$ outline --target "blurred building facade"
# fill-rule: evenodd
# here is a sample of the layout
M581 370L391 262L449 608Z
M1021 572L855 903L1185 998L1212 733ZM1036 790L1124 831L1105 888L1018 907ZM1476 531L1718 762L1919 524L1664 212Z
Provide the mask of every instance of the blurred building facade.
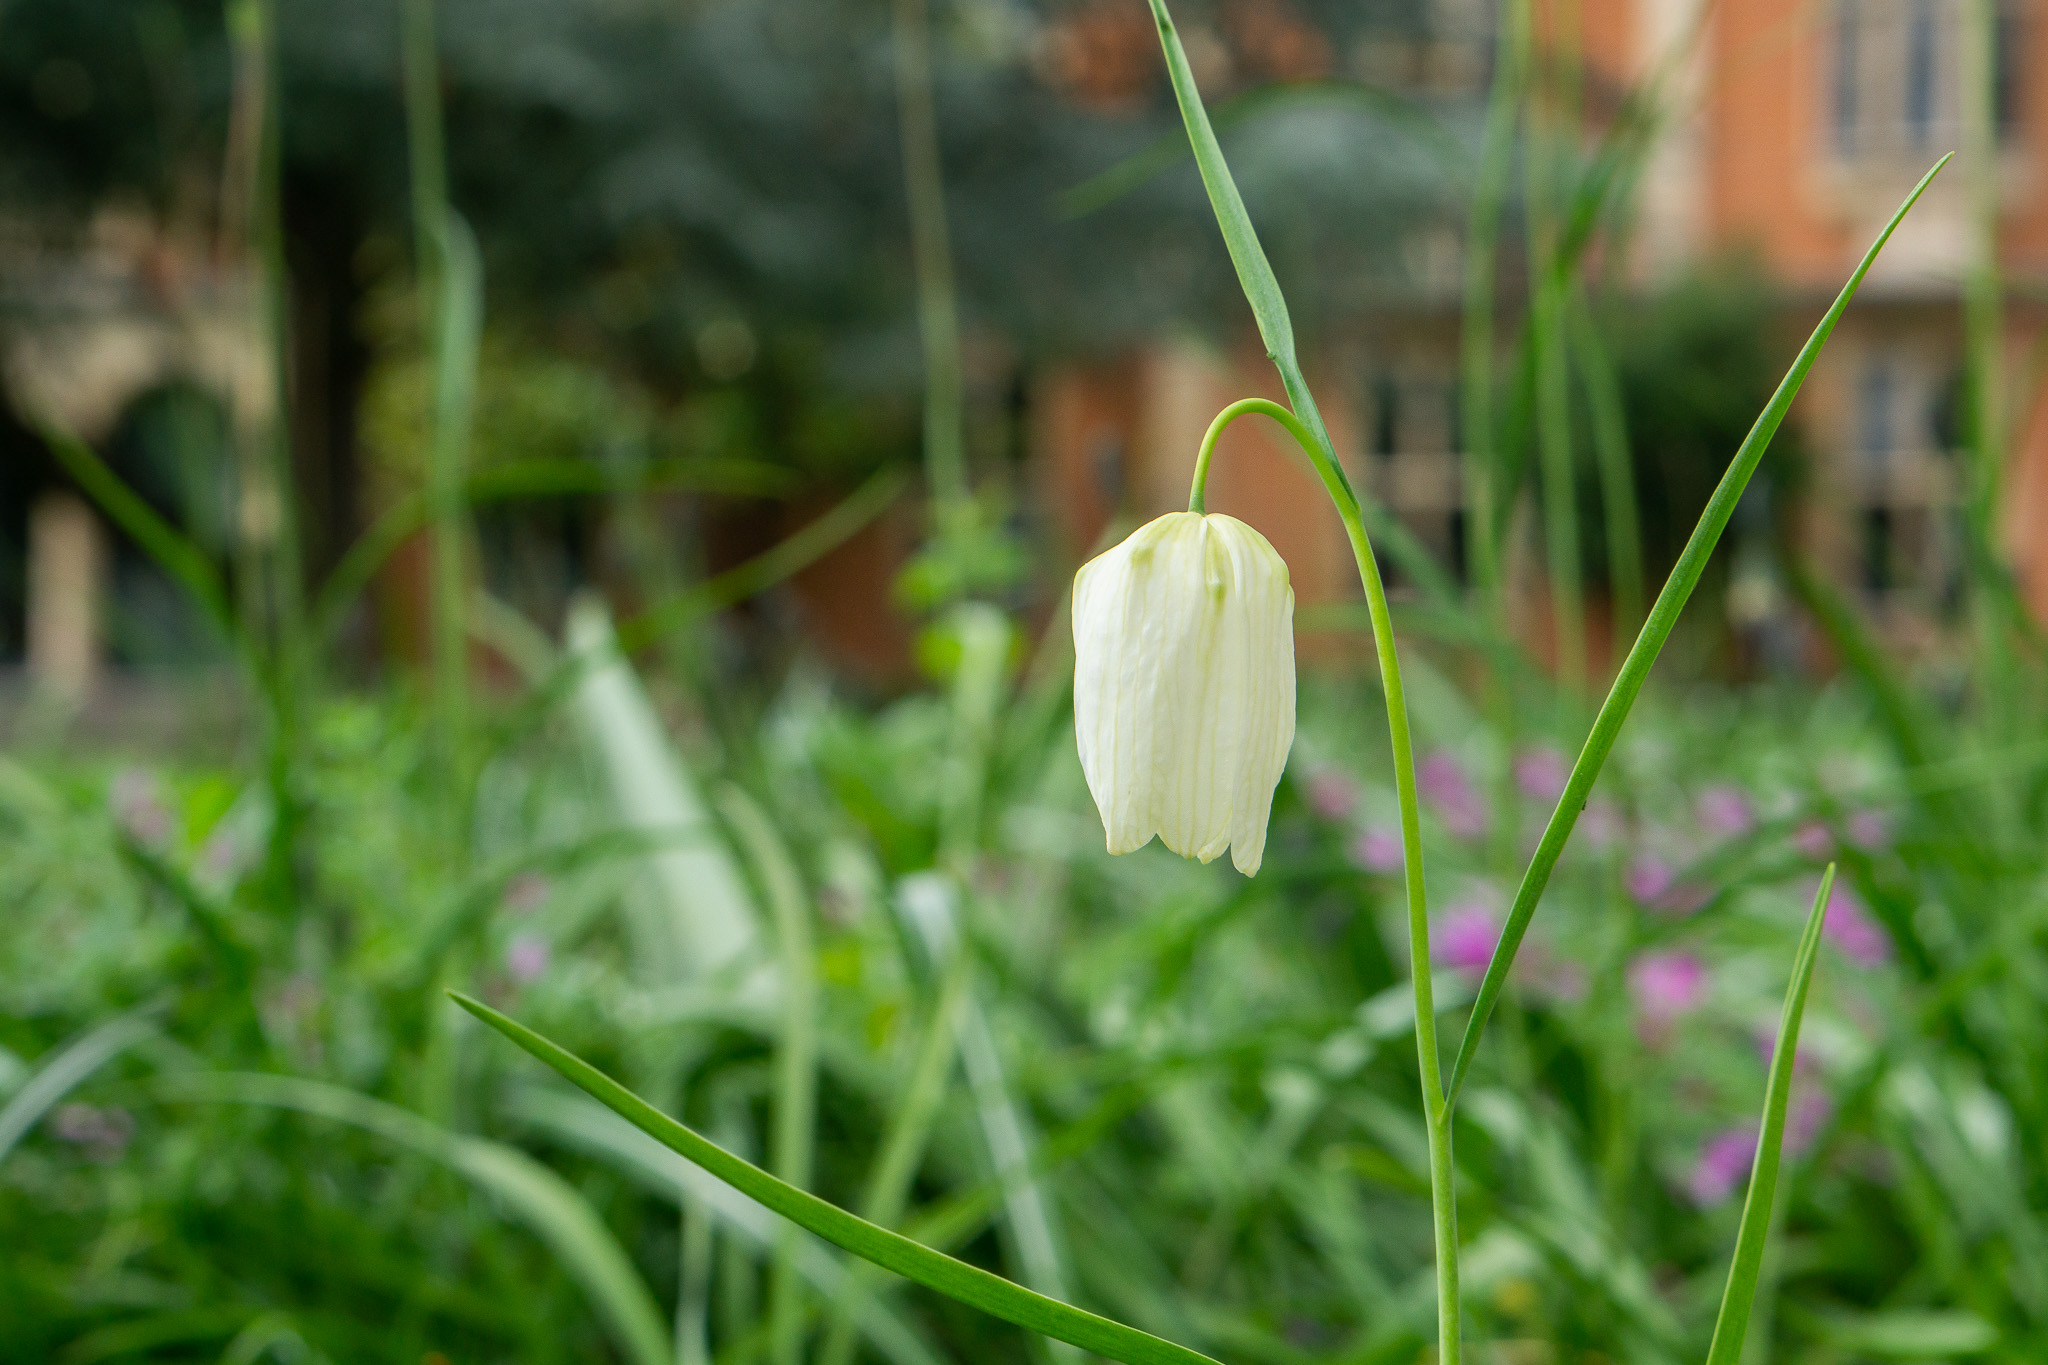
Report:
M1740 249L1759 257L1779 286L1784 354L1812 328L1901 199L1941 154L1963 146L1962 0L1832 0L1797 6L1762 0L1581 0L1582 92L1589 149L1633 93L1660 80L1668 115L1635 187L1628 261L1613 263L1628 290L1647 292L1716 254ZM1898 644L1932 643L1953 611L1962 550L1964 290L1973 255L1967 168L1959 157L1898 229L1805 385L1794 418L1812 458L1791 534L1809 563L1856 596ZM1386 503L1448 565L1462 556L1459 250L1455 241L1420 244L1415 294L1375 309L1354 328L1314 338L1316 391L1355 481ZM1085 552L1118 509L1144 517L1181 505L1192 452L1208 417L1227 400L1276 387L1255 341L1233 354L1170 340L1110 368L1075 368L1045 377L1038 437L1047 504L1070 551ZM1995 116L2007 419L2002 537L2034 612L2048 620L2048 410L2038 399L2048 246L2048 23L2029 0L1996 0ZM1340 530L1285 438L1241 422L1220 454L1209 503L1273 531L1305 604L1350 600L1358 591ZM1348 57L1351 76L1427 93L1459 80L1482 95L1490 46L1484 7L1435 0L1424 36L1365 45ZM1526 622L1547 620L1531 521L1509 557ZM1510 243L1499 292L1509 313L1527 293ZM1730 602L1737 614L1773 611L1768 582Z

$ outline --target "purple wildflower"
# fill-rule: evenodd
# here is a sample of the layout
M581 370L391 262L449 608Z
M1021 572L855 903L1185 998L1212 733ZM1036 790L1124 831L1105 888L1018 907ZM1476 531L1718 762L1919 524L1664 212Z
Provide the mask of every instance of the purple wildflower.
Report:
M1825 823L1816 819L1809 819L1800 823L1793 836L1793 844L1800 854L1808 859L1816 861L1824 860L1833 854L1835 843L1833 833Z
M58 1107L51 1116L51 1129L60 1140L85 1148L88 1156L102 1162L114 1160L125 1150L133 1134L134 1120L127 1110L116 1107L101 1108L79 1103L68 1103Z
M1642 854L1632 862L1625 876L1625 888L1630 896L1645 908L1664 914L1680 916L1692 913L1704 903L1706 896L1700 888L1682 883L1674 867L1654 855Z
M1338 821L1346 819L1356 810L1360 798L1357 784L1347 775L1334 769L1325 769L1312 776L1307 785L1308 805L1325 820Z
M1848 840L1857 847L1867 852L1877 852L1889 847L1892 840L1892 821L1887 813L1872 809L1862 809L1851 813L1847 823Z
M1847 957L1859 966L1870 968L1880 966L1889 960L1891 947L1888 936L1853 891L1837 882L1831 892L1823 923L1823 934Z
M1653 905L1671 891L1676 882L1676 872L1669 864L1653 855L1643 854L1632 861L1625 876L1626 890L1633 899L1645 905Z
M505 964L508 975L516 982L523 985L534 981L546 972L551 960L551 951L547 941L535 935L521 933L512 939L506 951Z
M1539 801L1554 802L1563 794L1569 776L1570 766L1566 756L1554 748L1543 747L1526 751L1516 757L1514 764L1514 776L1517 787L1523 794Z
M1591 853L1605 853L1619 842L1623 832L1623 821L1620 809L1612 800L1604 797L1593 797L1587 804L1576 825L1577 836Z
M1686 1189L1695 1204L1704 1210L1727 1202L1752 1165L1756 1154L1757 1140L1754 1129L1744 1127L1727 1129L1711 1137L1703 1144L1686 1181Z
M1720 838L1733 838L1746 833L1754 827L1755 817L1749 798L1740 788L1730 784L1716 784L1701 792L1695 803L1695 817L1698 824L1711 835Z
M502 895L503 906L508 912L518 915L530 913L545 903L551 891L551 883L547 877L537 872L528 871L515 874L506 882Z
M1484 973L1500 940L1500 926L1494 913L1483 905L1468 903L1450 908L1445 912L1432 937L1432 957L1440 965L1462 971Z
M1639 1029L1646 1041L1659 1042L1668 1038L1677 1020L1705 1002L1710 982L1706 966L1690 953L1649 953L1637 958L1628 971L1628 986L1637 1011Z
M161 847L171 841L175 828L175 819L164 797L161 783L155 774L145 769L130 767L117 773L110 784L108 799L109 810L117 824L135 842L152 848Z
M1350 844L1350 855L1352 861L1365 870L1377 873L1392 873L1401 870L1404 860L1402 840L1398 831L1382 826L1372 826L1360 831Z
M1417 782L1420 793L1455 837L1474 840L1484 834L1487 823L1486 810L1475 787L1455 757L1442 749L1429 754L1417 767Z
M1799 1157L1810 1151L1833 1113L1832 1099L1826 1091L1813 1087L1795 1095L1788 1110L1784 1134L1784 1151L1788 1156Z

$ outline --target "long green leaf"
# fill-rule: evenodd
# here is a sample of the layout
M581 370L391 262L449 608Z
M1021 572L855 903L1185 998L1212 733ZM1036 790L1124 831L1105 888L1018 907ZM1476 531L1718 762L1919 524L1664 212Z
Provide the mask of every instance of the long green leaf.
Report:
M1794 1075L1798 1038L1835 873L1835 864L1827 865L1801 940L1782 1014L1765 1097L1763 1122L1732 1264L1706 1365L1738 1365L1754 1301L1775 1199L1788 1102Z
M1480 987L1450 1078L1448 1093L1454 1103L1545 886L1597 778L1656 659L1698 581L1740 497L1826 341L1893 231L1950 158L1945 155L1915 186L1870 247L1833 304L1812 333L1731 462L1671 572L1599 712L1518 889L1507 923Z
M1208 1357L1138 1330L1041 1295L869 1223L821 1199L790 1186L728 1152L659 1111L573 1054L478 1001L453 993L457 1003L650 1136L773 1211L840 1248L995 1317L1131 1365L1217 1365Z
M0 1111L0 1160L54 1105L101 1066L138 1041L154 1032L150 1006L110 1018L62 1047L44 1063Z
M41 438L60 464L85 493L162 568L180 582L231 641L240 641L239 631L218 570L197 544L157 513L77 435L46 422L38 428Z
M290 1110L358 1128L444 1164L497 1198L548 1245L566 1272L583 1288L632 1365L670 1365L666 1328L646 1286L608 1227L584 1198L555 1173L517 1149L495 1141L456 1134L416 1114L344 1088L304 1078L258 1073L198 1073L166 1077L158 1089L166 1098L190 1102L256 1105Z

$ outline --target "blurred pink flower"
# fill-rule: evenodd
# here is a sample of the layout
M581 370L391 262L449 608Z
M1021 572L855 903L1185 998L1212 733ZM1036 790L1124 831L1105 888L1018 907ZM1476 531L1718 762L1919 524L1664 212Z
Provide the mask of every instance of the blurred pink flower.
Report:
M1710 983L1707 967L1694 955L1681 952L1644 954L1629 965L1628 985L1636 1010L1639 1031L1647 1042L1660 1043L1669 1037L1677 1020L1705 1003Z
M1554 802L1564 793L1570 771L1570 763L1564 754L1553 748L1543 747L1525 751L1514 760L1514 776L1517 787L1524 794L1539 801Z
M60 1140L85 1148L90 1159L103 1162L116 1160L126 1148L133 1135L135 1124L132 1116L127 1110L116 1107L97 1107L80 1103L66 1103L58 1107L51 1116L51 1129Z
M1809 1088L1794 1095L1787 1112L1783 1152L1792 1157L1802 1156L1810 1151L1833 1113L1832 1099L1826 1091L1818 1088Z
M537 872L528 871L515 874L506 882L502 895L504 908L514 914L527 914L545 903L551 891L551 883L546 876Z
M1880 966L1889 960L1891 952L1890 938L1851 889L1837 881L1831 892L1823 923L1823 935L1848 958L1859 966L1870 968Z
M1825 860L1833 853L1835 846L1834 834L1825 823L1817 819L1808 819L1800 823L1793 836L1794 847L1806 858L1817 861Z
M175 818L165 799L162 784L155 774L145 769L131 767L120 770L111 781L108 796L108 807L116 823L134 842L153 848L168 844L175 831Z
M1576 825L1576 834L1588 850L1596 854L1606 852L1618 843L1623 833L1623 821L1620 809L1612 800L1604 797L1595 797L1589 800Z
M1703 1144L1686 1181L1686 1189L1695 1204L1703 1209L1717 1206L1728 1201L1750 1170L1756 1154L1757 1138L1753 1128L1729 1128L1711 1137Z
M1403 849L1401 837L1397 830L1382 826L1373 826L1360 831L1350 844L1350 856L1352 861L1365 870L1378 873L1391 873L1399 871L1403 866Z
M1532 995L1563 1004L1574 1004L1584 999L1588 985L1587 973L1581 963L1557 957L1537 942L1525 940L1515 958L1514 979Z
M1437 750L1424 758L1417 768L1417 785L1423 800L1431 806L1449 831L1458 838L1475 839L1484 834L1487 826L1486 810L1477 791L1457 759L1447 751Z
M1647 905L1653 903L1670 891L1676 881L1676 872L1668 864L1653 855L1643 854L1632 860L1625 876L1626 891L1634 900Z
M1680 882L1676 869L1653 854L1642 854L1632 861L1625 875L1625 889L1632 898L1645 908L1667 915L1681 916L1692 913L1705 903L1706 896L1702 889Z
M1324 819L1338 821L1348 818L1357 808L1360 798L1358 785L1346 774L1334 769L1325 769L1312 776L1307 785L1307 800L1311 808Z
M519 934L512 939L506 950L505 963L507 973L516 982L523 985L534 981L546 972L551 960L551 950L546 940L532 934Z
M1754 826L1755 818L1749 798L1740 788L1730 784L1717 784L1702 790L1695 804L1695 819L1702 829L1714 837L1731 838L1747 833Z
M1892 819L1887 813L1872 809L1861 809L1851 814L1847 823L1847 832L1850 843L1867 852L1876 852L1888 848L1892 840Z
M1468 903L1447 909L1433 930L1431 956L1440 965L1462 971L1484 973L1500 940L1500 925L1494 913L1483 905Z

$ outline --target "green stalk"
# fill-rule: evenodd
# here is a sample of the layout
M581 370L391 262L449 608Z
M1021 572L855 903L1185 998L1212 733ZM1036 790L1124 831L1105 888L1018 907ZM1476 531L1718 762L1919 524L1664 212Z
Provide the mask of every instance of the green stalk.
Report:
M1589 403L1602 498L1608 566L1613 594L1613 634L1638 629L1643 613L1644 573L1636 495L1626 417L1611 360L1595 328L1591 307L1582 289L1572 291L1572 345Z
M1229 405L1214 419L1199 448L1189 503L1190 511L1202 512L1209 461L1221 432L1239 416L1254 412L1274 419L1297 441L1314 465L1344 525L1365 589L1387 706L1401 816L1418 1057L1429 1146L1439 1308L1439 1362L1454 1365L1461 1360L1458 1249L1449 1109L1441 1076L1435 1014L1412 741L1385 592L1355 498L1335 461L1318 445L1311 429L1290 410L1267 399L1247 398Z
M1216 140L1180 39L1162 0L1150 0L1171 79L1199 169L1228 250L1291 407L1231 405L1271 416L1285 427L1311 460L1345 527L1365 593L1385 699L1401 820L1419 1068L1429 1140L1439 1308L1439 1365L1459 1365L1461 1357L1456 1223L1450 1140L1450 1113L1438 1054L1430 966L1427 908L1412 741L1399 663L1384 586L1358 500L1342 470L1300 366L1286 303ZM1202 502L1202 486L1192 489L1190 507Z
M723 803L724 811L759 878L775 923L780 953L782 1028L776 1055L774 1127L771 1142L771 1162L780 1180L799 1191L809 1185L813 1167L818 1076L817 1009L817 973L809 910L799 875L787 849L757 804L734 788ZM773 1359L780 1365L801 1365L804 1315L796 1258L795 1231L792 1227L778 1243L771 1274L769 1308Z
M1730 463L1665 584L1599 712L1521 882L1500 941L1481 984L1450 1076L1449 1098L1454 1104L1487 1023L1552 870L1657 656L1676 623L1742 493L1826 341L1895 228L1950 158L1945 155L1916 185L1865 254L1838 297L1813 332Z
M403 0L402 62L415 250L416 295L436 375L435 425L427 482L432 521L432 646L434 689L444 773L450 793L464 790L461 771L467 727L467 655L464 484L473 413L482 306L481 265L473 237L448 206L434 0Z
M1527 90L1531 139L1524 161L1527 255L1532 271L1529 336L1535 363L1538 448L1551 616L1559 679L1568 697L1584 692L1588 678L1573 450L1569 403L1569 376L1565 326L1566 266L1552 204L1552 179L1563 160L1564 135L1557 112L1544 113L1543 92L1532 82Z
M964 407L957 296L945 202L932 77L930 31L926 0L893 0L893 24L896 84L925 374L924 447L926 470L938 525L949 525L969 497L962 428Z
M2002 289L1998 264L1998 156L1996 120L1996 0L1962 0L1960 80L1967 228L1970 251L1964 287L1964 346L1971 449L1966 496L1966 521L1976 582L1971 607L1978 633L1994 743L2008 743L2018 738L2008 604L2007 574L1999 556L1998 525L2006 436L2001 347Z
M733 1155L660 1112L576 1056L478 1001L453 993L456 1003L650 1136L779 1215L848 1252L1002 1320L1129 1365L1218 1365L1209 1357L1128 1326L1054 1300L875 1225L787 1183Z
M1836 867L1828 864L1803 933L1782 1012L1764 1104L1764 1115L1734 1255L1706 1365L1738 1365L1758 1286L1768 1234L1772 1225L1787 1108L1794 1076L1798 1038Z
M434 342L433 311L440 297L438 283L442 254L442 238L448 206L445 147L435 16L435 0L404 0L402 18L402 64L415 253L416 292L427 342Z
M466 469L472 428L483 309L481 264L474 239L459 216L444 215L441 249L443 296L437 311L435 427L429 474L429 496L433 519L432 558L434 678L445 768L451 797L467 793L462 774L467 726L466 521ZM460 811L467 797L450 803Z
M1528 67L1528 0L1503 0L1495 69L1489 93L1475 191L1467 231L1461 340L1461 420L1467 489L1467 572L1491 619L1498 618L1499 548L1494 538L1497 467L1493 397L1494 315L1500 229L1512 170L1517 107Z

